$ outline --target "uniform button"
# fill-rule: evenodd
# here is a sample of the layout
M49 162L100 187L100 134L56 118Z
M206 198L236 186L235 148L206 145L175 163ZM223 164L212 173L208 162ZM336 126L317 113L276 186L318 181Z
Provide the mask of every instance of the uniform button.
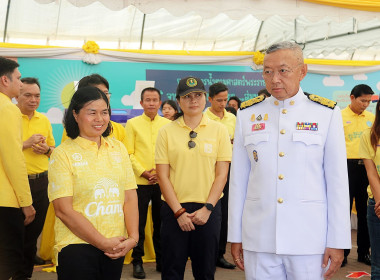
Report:
M277 203L281 203L279 204L283 203L283 199L281 198L280 197L277 201L279 202Z
M284 179L284 175L282 174L281 174L277 177L281 180L283 180Z
M283 109L282 112L282 114L286 114L287 113L287 109Z
M290 105L294 105L295 103L295 101L293 99L291 102L290 100Z
M284 157L285 153L284 152L280 152L279 155L280 157Z
M286 133L285 129L284 129L280 130L281 135L282 134L285 134Z
M280 104L279 103L276 99L276 101L274 101L274 103L276 106Z

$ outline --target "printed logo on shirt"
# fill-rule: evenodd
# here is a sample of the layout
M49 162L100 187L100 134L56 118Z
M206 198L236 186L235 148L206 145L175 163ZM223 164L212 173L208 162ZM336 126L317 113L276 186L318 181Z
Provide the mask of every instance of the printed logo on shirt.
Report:
M367 121L366 123L368 127L371 127L372 126L372 122L371 121Z
M122 158L120 152L111 152L110 154L113 159L113 161L117 163L121 163L122 162Z
M71 155L73 156L72 157L75 162L72 165L76 167L79 166L84 166L88 165L88 162L86 161L82 161L83 158L81 154L79 153L75 153Z
M205 143L204 146L204 152L207 153L212 153L213 148L212 145L213 144Z
M101 178L95 185L94 197L95 201L90 202L85 208L85 213L88 217L92 217L117 214L123 215L123 205L120 201L120 194L119 187L117 183L111 179L107 178Z

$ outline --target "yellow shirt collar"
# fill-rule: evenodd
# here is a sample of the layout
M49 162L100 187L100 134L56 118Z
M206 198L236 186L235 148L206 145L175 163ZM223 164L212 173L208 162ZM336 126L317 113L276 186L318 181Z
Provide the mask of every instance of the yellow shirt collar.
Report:
M206 116L204 115L206 114L202 114L202 118L200 123L197 127L205 126L209 123L210 119ZM183 116L182 116L176 120L178 124L182 127L186 127L190 129L191 131L191 128L186 125L184 121ZM196 127L194 130L197 129Z
M365 110L360 114L359 115L352 111L352 108L351 110L350 105L347 106L349 112L351 116L355 116L364 117L366 116L366 110Z
M73 140L76 143L80 146L85 149L90 148L96 145L96 142L86 139L80 136L79 136ZM101 143L100 147L104 146L106 147L111 146L111 145L107 138L101 137Z

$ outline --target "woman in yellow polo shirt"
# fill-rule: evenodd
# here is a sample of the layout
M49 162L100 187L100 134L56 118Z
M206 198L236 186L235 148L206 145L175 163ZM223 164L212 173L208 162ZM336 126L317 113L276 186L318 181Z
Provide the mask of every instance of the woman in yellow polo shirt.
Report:
M375 120L371 128L364 131L361 137L359 152L359 157L363 159L365 166L369 182L369 186L367 189L368 193L367 220L369 234L371 247L371 279L380 279L380 245L379 241L380 231L380 148L380 102L377 102Z
M111 131L109 102L106 95L96 87L84 87L77 90L73 96L69 107L64 119L64 123L69 139L56 148L51 156L49 166L49 198L53 203L57 218L55 222L55 251L57 262L58 279L120 279L125 254L138 243L138 210L135 178L126 149L120 141L107 137Z
M156 144L156 167L159 183L164 201L161 212L162 279L183 279L185 267L188 257L192 259L192 271L195 279L214 279L219 240L221 221L221 209L219 200L226 182L229 164L232 152L228 131L223 125L214 121L202 114L206 104L206 93L203 83L199 78L188 77L181 80L178 85L176 98L183 113L183 115L160 129Z

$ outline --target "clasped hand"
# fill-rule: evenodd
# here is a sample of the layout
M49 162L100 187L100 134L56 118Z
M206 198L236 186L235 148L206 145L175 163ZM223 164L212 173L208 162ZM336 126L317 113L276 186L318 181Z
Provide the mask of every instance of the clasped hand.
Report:
M180 227L182 231L188 231L195 230L195 226L193 225L202 225L206 224L210 216L211 212L204 207L203 207L190 214L186 212L180 216L177 220Z
M118 237L107 238L106 241L100 250L104 251L105 255L112 259L117 259L126 255L136 244L134 240L130 239L126 239L126 238L122 236L118 236Z

